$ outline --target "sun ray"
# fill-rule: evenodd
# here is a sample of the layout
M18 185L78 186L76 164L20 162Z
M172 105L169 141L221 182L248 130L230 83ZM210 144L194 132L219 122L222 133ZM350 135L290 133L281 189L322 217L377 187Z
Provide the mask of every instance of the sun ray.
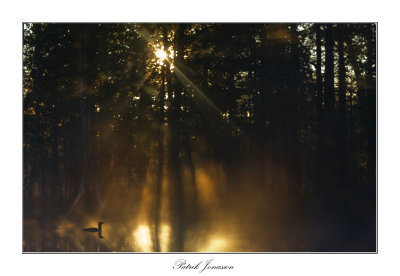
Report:
M174 72L180 81L186 89L188 88L194 91L194 99L198 99L193 102L200 107L200 111L206 106L210 108L210 110L206 111L203 110L207 117L212 118L209 116L217 116L221 120L223 116L223 113L220 108L213 103L189 78L175 65ZM236 125L231 121L229 121L228 124L230 126L231 130L239 132L243 135L247 136L248 135L244 132ZM201 104L205 104L202 108ZM211 115L210 112L208 112L211 111Z
M185 87L189 86L193 88L196 93L196 96L207 103L208 106L213 107L211 108L219 114L222 114L222 112L206 95L189 79L180 69L175 66L175 72L177 76Z

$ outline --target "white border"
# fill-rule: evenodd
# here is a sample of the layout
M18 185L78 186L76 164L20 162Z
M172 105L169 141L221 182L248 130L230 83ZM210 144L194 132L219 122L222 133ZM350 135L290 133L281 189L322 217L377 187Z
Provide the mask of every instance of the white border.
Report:
M400 180L398 176L399 136L398 119L399 93L399 31L397 11L392 1L351 1L344 0L326 1L218 1L214 0L196 1L112 1L31 1L8 1L7 7L3 2L0 27L1 47L0 71L1 83L0 117L1 123L1 165L0 220L1 254L0 275L144 275L174 275L186 273L195 275L199 271L172 271L173 261L179 258L185 258L191 261L213 258L219 263L235 265L234 271L205 272L201 274L258 275L369 275L379 274L397 275L399 271L398 265L399 229L398 210ZM21 77L22 59L21 54L22 32L22 22L50 22L183 22L316 22L378 22L379 36L378 68L379 72L379 221L379 254L224 254L206 255L192 254L188 255L124 254L22 254L22 202L21 198L22 176L22 114Z

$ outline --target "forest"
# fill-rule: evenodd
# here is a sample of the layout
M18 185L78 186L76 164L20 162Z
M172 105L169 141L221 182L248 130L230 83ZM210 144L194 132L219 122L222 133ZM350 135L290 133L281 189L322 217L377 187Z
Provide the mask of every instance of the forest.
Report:
M43 23L23 23L23 252L376 252L376 140L377 133L376 114L376 23ZM81 230L99 224L99 235Z

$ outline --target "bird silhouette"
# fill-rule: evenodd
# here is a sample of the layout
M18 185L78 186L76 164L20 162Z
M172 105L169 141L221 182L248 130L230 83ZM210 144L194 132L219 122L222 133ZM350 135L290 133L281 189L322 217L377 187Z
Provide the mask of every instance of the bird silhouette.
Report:
M101 238L105 238L102 235L102 224L105 222L99 222L98 224L98 228L87 228L83 229L83 231L92 232L96 232L98 233L98 237Z

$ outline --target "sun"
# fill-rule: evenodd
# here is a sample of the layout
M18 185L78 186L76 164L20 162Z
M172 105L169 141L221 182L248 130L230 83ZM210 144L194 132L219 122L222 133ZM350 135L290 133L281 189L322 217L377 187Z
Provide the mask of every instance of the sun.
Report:
M155 53L156 57L161 61L165 61L163 60L167 59L167 54L164 50L160 49L158 50L156 50Z

